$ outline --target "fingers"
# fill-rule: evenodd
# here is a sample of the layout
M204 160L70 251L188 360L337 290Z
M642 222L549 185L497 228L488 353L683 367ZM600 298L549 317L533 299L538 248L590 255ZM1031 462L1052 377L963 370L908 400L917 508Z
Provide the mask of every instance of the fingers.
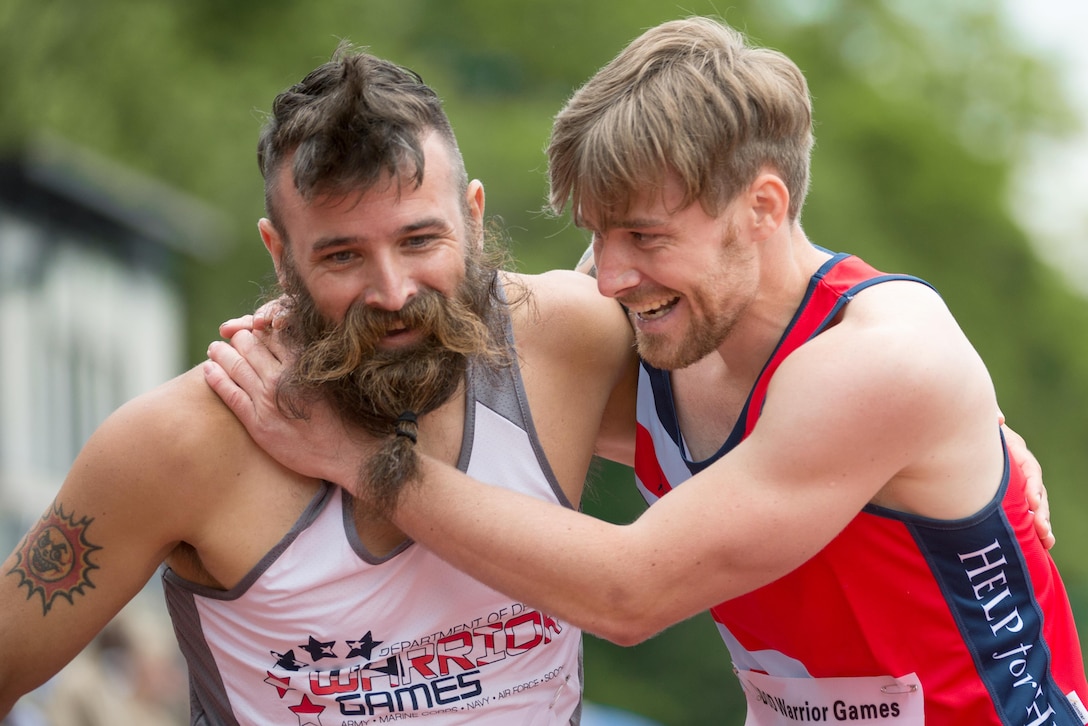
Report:
M1034 511L1039 511L1042 507L1047 506L1046 501L1046 491L1042 484L1041 477L1033 476L1027 478L1027 486L1026 491L1029 507Z
M210 344L207 353L209 359L203 366L205 380L242 422L248 426L260 417L262 404L274 397L274 391L283 367L278 357L249 330L241 330L232 337L230 345L216 340Z
M248 314L238 318L233 318L226 321L219 326L219 332L221 337L227 340L231 339L236 333L242 330L253 330L255 325L254 314Z
M206 382L248 429L275 411L275 391L284 366L279 357L286 352L275 340L275 335L258 335L248 330L239 330L231 339L230 344L214 341L208 347L207 353L209 360L202 366Z
M1044 520L1036 519L1036 531L1045 549L1050 550L1056 545L1056 538L1054 534L1048 517Z
M236 384L221 363L215 360L208 360L203 363L202 370L206 382L241 422L248 428L256 419L256 414L253 402L248 393ZM230 348L220 343L215 345Z
M230 345L258 374L262 380L272 377L277 376L282 366L281 362L286 354L286 348L277 340L278 336L274 333L269 331L255 332L257 331L241 330L230 339Z
M1043 479L1041 465L1028 448L1025 439L1002 422L1002 430L1006 439L1011 457L1025 475L1027 505L1033 514L1036 533L1046 549L1050 549L1057 543L1052 528L1049 501Z
M229 340L237 333L243 330L258 332L270 329L275 330L281 329L286 322L286 316L287 304L285 295L263 304L253 313L230 319L220 325L219 331L222 338Z
M1053 532L1050 517L1050 509L1048 495L1042 481L1041 472L1037 475L1030 475L1027 479L1026 494L1029 508L1033 513L1036 532L1046 549L1051 549L1057 541Z
M287 301L286 296L282 296L264 304L256 311L254 321L257 326L255 329L262 330L269 328L273 330L278 330L282 328L286 321Z
M258 339L260 344L271 357L281 364L286 363L292 356L291 351L282 343L280 335L274 331L269 331L260 335Z
M219 365L232 382L255 398L261 390L276 382L282 366L278 357L250 330L240 330L232 337L229 344L216 341L210 344L207 352L209 359Z

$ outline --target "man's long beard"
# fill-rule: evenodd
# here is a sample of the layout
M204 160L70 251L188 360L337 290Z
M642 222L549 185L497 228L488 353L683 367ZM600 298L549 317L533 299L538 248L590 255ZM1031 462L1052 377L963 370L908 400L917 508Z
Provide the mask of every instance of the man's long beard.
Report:
M404 483L418 475L418 461L414 448L416 433L414 417L423 415L446 403L461 387L470 358L489 364L507 363L507 349L492 305L496 271L469 259L466 277L452 298L424 288L396 312L375 309L360 303L353 305L340 323L334 324L317 311L314 300L289 264L285 265L285 291L290 299L283 339L296 355L281 378L276 395L282 412L295 417L304 417L311 402L323 396L345 421L387 441L360 474L360 479L353 488L368 504L386 514L392 511ZM389 331L404 328L422 339L414 345L390 349L377 347Z
M288 322L288 345L298 353L282 380L280 394L307 400L316 393L327 398L346 421L360 426L376 437L391 434L396 417L407 410L423 415L448 401L464 378L468 356L486 353L490 337L482 319L458 300L447 300L433 290L423 290L395 314L354 304L339 325L328 325L311 304L300 296ZM419 343L405 347L388 349L376 347L379 342L397 323L424 337Z

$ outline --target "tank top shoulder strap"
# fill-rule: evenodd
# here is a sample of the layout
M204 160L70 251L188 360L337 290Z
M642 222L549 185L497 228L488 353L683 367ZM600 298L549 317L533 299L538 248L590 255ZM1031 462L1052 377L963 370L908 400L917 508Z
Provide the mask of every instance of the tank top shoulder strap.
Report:
M771 378L783 360L804 343L824 330L840 311L859 292L875 284L897 280L909 280L930 286L924 280L908 275L882 273L856 256L844 253L837 253L824 263L810 281L804 297L793 318L761 373L752 391L744 414L745 436L751 431L758 419Z

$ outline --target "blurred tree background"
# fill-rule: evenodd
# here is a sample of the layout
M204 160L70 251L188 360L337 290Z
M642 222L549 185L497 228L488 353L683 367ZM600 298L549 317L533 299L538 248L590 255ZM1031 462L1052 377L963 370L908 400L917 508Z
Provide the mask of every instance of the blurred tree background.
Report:
M174 0L8 0L0 5L0 61L4 90L0 113L0 144L13 149L47 131L154 176L220 208L236 226L218 262L182 269L187 293L190 364L199 361L220 320L249 311L269 278L270 267L254 226L264 208L254 151L262 114L275 94L327 59L341 38L413 68L444 97L471 174L486 182L488 213L501 218L522 272L572 266L587 240L564 220L544 215L545 147L552 117L572 90L647 26L693 13L721 16L757 41L785 52L806 72L815 101L818 142L804 223L809 236L821 246L860 253L880 269L918 274L936 284L991 368L1006 416L1043 462L1059 544L1053 553L1066 577L1083 630L1088 629L1088 561L1075 555L1088 551L1088 493L1079 481L1088 464L1084 435L1088 426L1088 306L1058 272L1040 262L1009 210L1010 180L1033 135L1068 132L1074 123L1052 67L1028 54L993 3L979 0L952 3L929 0L774 0L661 2L657 0L337 0ZM743 722L742 700L722 646L708 619L695 618L636 648L623 649L586 637L586 698L630 709L670 725ZM598 516L627 521L640 511L627 469L601 464L584 507Z

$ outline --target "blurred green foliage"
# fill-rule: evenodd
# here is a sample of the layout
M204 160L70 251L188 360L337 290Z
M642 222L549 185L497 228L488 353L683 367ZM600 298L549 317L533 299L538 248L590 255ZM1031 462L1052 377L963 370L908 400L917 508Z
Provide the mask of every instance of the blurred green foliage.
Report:
M251 310L271 270L254 226L262 211L262 188L253 153L262 115L274 95L328 57L342 38L416 69L445 99L471 173L487 184L489 213L501 218L522 271L571 266L586 244L582 233L544 213L546 143L552 117L572 90L642 30L666 19L697 13L721 16L760 42L790 54L807 74L815 101L818 142L804 223L809 236L824 247L858 252L881 269L914 273L935 283L990 366L1007 417L1043 462L1059 541L1056 552L1083 624L1088 616L1088 561L1075 555L1088 550L1088 491L1078 483L1088 464L1085 411L1088 406L1088 307L1053 270L1040 263L1008 211L1009 179L1032 134L1060 134L1073 124L1052 68L1025 53L990 2L919 0L786 0L662 3L657 0L328 0L317 4L298 0L95 0L8 0L0 6L0 64L5 92L0 109L0 143L12 148L46 130L137 168L215 205L237 223L215 264L189 263L182 272L190 310L190 362L199 361L220 320ZM673 725L743 722L741 700L726 655L709 620L701 616L633 649L620 649L590 637L586 641L587 698L624 707ZM602 464L585 503L587 511L617 521L630 520L641 510L625 468Z

